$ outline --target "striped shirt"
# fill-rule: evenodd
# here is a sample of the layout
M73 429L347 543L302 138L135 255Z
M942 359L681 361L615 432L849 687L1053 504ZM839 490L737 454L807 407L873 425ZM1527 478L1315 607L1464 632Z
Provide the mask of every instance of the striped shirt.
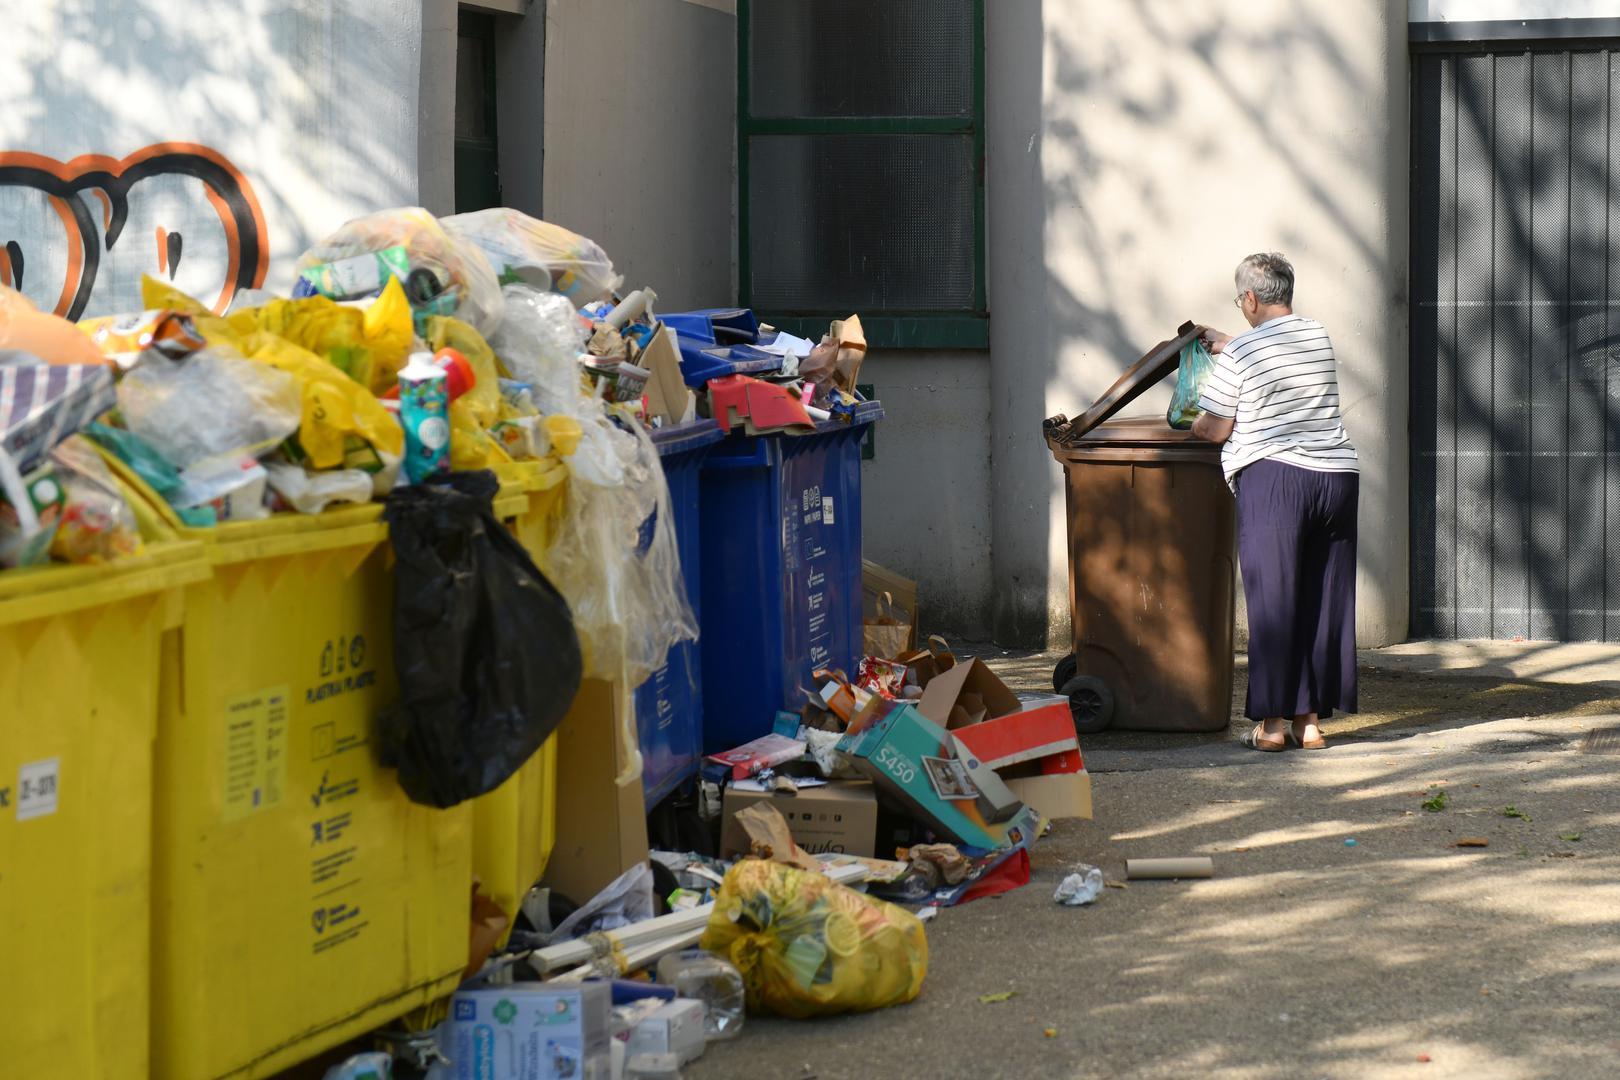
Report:
M1232 433L1222 450L1222 468L1229 483L1247 466L1269 458L1311 470L1334 472L1358 472L1357 453L1342 423L1335 354L1329 336L1319 322L1291 314L1270 320L1232 339L1218 356L1203 389L1199 408L1216 417L1235 420Z

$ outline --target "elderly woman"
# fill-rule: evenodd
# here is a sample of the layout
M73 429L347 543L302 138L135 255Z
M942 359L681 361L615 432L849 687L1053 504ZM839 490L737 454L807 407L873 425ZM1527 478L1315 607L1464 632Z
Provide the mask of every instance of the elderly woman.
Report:
M1203 412L1192 429L1197 436L1221 445L1223 470L1237 500L1239 558L1248 607L1250 639L1247 716L1256 722L1244 738L1255 750L1281 751L1291 742L1307 750L1326 747L1318 724L1336 710L1356 712L1355 587L1359 477L1356 451L1342 423L1334 349L1322 324L1293 313L1294 269L1281 254L1266 253L1246 257L1235 270L1236 305L1252 329L1236 336L1209 329L1205 339L1216 361L1199 404Z

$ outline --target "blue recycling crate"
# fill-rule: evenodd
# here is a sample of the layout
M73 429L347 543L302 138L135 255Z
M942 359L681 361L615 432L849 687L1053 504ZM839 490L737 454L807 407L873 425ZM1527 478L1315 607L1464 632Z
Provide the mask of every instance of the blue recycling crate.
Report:
M636 690L635 702L640 748L644 760L643 782L646 806L649 810L697 772L701 757L702 696L699 642L683 642L670 650L666 663ZM704 420L652 431L669 488L672 519L685 587L694 612L701 617L700 470L704 458L725 435L713 420ZM650 545L653 518L643 526L642 546Z
M798 710L812 686L811 673L821 667L845 670L853 678L862 647L861 443L870 425L884 416L880 402L859 405L851 423L819 423L815 434L730 435L703 462L701 483L703 624L701 640L705 753L727 750L772 731L777 710Z

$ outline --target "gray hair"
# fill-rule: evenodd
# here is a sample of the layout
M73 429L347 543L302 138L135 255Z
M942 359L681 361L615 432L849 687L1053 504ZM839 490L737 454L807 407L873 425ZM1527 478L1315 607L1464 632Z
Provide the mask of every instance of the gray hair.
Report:
M1235 283L1240 292L1253 291L1261 304L1279 304L1291 307L1295 283L1294 269L1286 257L1278 252L1252 254L1241 261L1235 270L1234 277Z

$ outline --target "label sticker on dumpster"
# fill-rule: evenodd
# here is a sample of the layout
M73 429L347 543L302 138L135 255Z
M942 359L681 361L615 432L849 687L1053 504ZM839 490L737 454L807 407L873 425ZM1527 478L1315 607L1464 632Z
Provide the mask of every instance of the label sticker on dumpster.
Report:
M20 769L16 800L16 817L19 822L54 814L58 808L60 758L53 758L36 762L23 764Z
M287 771L286 748L289 711L289 687L279 686L227 699L225 711L225 763L223 819L227 822L237 821L259 810L281 804L285 790Z

